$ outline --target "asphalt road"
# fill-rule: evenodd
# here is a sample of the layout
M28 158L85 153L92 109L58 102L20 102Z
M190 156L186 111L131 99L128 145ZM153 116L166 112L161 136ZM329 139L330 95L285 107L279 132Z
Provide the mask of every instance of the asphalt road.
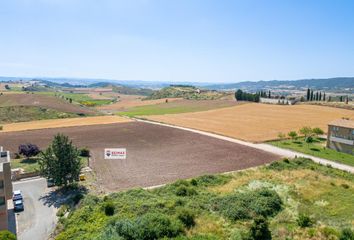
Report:
M17 235L19 240L44 240L49 238L47 237L51 234L55 227L56 221L56 204L52 203L50 198L51 192L46 186L46 181L42 178L38 178L40 179L35 179L21 182L23 181L13 183L13 189L22 191L24 198L24 206L25 210L16 214L17 226Z

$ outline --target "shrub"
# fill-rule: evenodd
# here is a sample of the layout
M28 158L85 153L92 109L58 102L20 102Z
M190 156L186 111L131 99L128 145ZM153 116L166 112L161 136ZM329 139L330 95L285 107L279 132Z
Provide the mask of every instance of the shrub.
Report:
M88 148L84 147L85 148L81 148L79 151L79 155L82 157L90 157L90 150Z
M190 196L195 195L197 194L196 190L191 187L183 186L179 186L176 190L176 195L179 196Z
M298 226L302 227L303 228L312 226L312 224L313 224L311 219L308 215L304 214L299 214L298 219L297 217L297 222Z
M125 239L133 239L150 240L164 238L172 238L177 236L181 234L183 230L180 224L177 220L173 219L168 216L164 214L158 213L149 213L144 215L133 220L125 219L120 220L114 223L108 228L111 234L117 233L121 237ZM114 229L112 232L112 228Z
M191 185L196 186L198 185L198 181L196 179L192 179L191 181Z
M56 214L58 217L63 217L66 213L67 212L69 211L69 206L65 204L61 206Z
M19 145L18 152L18 153L23 155L28 158L34 156L38 155L40 152L40 150L38 146L34 144L26 143L28 144L23 144Z
M75 205L79 203L82 198L84 197L82 193L79 193L75 194L72 200L73 200L73 202Z
M0 232L0 239L3 240L16 240L16 238L15 234L14 234L7 230L3 230L1 231Z
M179 211L177 215L178 219L183 223L185 227L190 228L194 226L195 224L195 215L191 210L185 209L183 209Z
M266 219L262 217L260 217L255 219L250 229L250 237L255 240L270 240L272 239L270 229L269 231L268 223Z
M248 192L240 192L229 195L223 197L219 197L212 200L212 205L214 210L218 211L223 215L232 220L250 219L257 216L273 216L280 211L282 206L282 202L280 198L276 192L272 190L264 189L261 189Z
M196 180L198 184L205 186L210 186L221 185L227 183L231 178L230 176L226 175L203 175L205 176L198 177Z
M340 235L339 240L354 240L354 232L353 230L349 228L346 228L342 230Z
M104 205L104 211L106 215L106 216L110 216L114 215L115 207L113 203L114 202L107 201L109 202L105 202Z
M350 186L348 184L344 183L340 185L345 189L348 189Z

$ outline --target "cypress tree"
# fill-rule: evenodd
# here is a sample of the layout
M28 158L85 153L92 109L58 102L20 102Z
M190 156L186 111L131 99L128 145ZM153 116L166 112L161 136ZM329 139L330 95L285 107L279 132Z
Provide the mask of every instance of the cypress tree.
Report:
M324 91L323 96L323 101L326 101L326 95Z
M319 96L319 101L322 101L322 93L320 91Z
M307 92L306 98L308 102L310 99L310 90L308 87Z
M268 98L271 98L271 91L269 89Z
M310 97L310 101L313 101L313 90L311 90Z

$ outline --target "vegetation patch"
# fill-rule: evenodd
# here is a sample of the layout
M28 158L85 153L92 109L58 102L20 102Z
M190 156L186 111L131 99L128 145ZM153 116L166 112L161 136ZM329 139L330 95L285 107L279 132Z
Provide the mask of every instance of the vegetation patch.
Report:
M286 140L276 141L269 142L270 144L278 147L292 150L306 154L334 161L352 166L354 166L354 155L352 155L336 151L332 149L326 148L326 139L318 137L312 137L312 140L309 142L305 142L303 138L290 139Z
M300 159L293 160L285 160L273 163L268 166L224 175L208 175L189 180L181 180L157 189L148 190L136 189L115 193L102 197L86 195L75 210L66 217L61 217L59 222L57 239L177 239L181 240L202 239L283 239L290 236L294 239L351 239L346 237L352 235L353 210L352 197L354 193L354 178L352 174L317 164L308 159ZM182 188L194 193L192 194L175 194ZM349 188L344 188L341 184L347 184ZM114 209L107 212L107 206Z
M7 106L5 107L0 107L0 123L7 123L22 122L38 120L50 119L71 118L75 117L79 117L79 114L62 112L57 110L39 107L23 106Z

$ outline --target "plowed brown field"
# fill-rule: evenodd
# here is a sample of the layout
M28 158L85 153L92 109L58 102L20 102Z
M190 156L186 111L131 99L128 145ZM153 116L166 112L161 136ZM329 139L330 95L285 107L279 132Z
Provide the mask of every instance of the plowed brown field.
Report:
M278 105L254 104L249 103L232 107L200 112L151 116L146 116L145 118L156 121L191 128L202 130L252 142L259 142L276 139L280 131L285 134L291 131L298 131L302 126L320 127L327 132L327 124L331 121L339 118L346 117L354 119L354 111L329 107L306 105L282 106Z
M3 146L13 152L18 151L18 145L29 142L37 145L42 149L48 146L55 134L62 133L70 137L78 147L87 146L91 152L92 166L96 174L99 185L109 190L119 190L134 187L144 187L162 184L183 178L188 178L206 174L219 173L243 169L260 165L271 162L280 158L276 155L242 145L178 129L138 122L77 127L57 128L18 132L0 133L0 141ZM110 160L104 159L104 148L125 147L128 154L126 160Z

